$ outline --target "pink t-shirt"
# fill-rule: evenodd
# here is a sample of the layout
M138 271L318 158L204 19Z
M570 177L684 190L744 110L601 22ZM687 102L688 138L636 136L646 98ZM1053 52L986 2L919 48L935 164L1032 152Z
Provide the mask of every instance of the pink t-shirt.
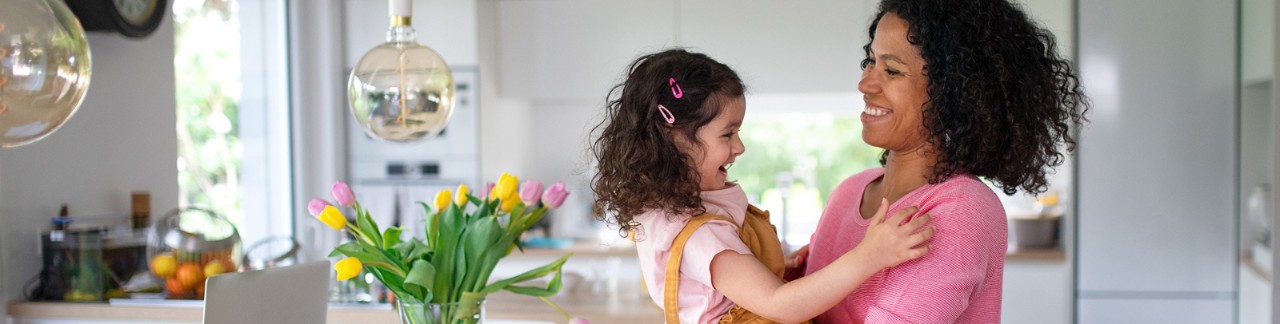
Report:
M698 228L686 243L681 262L678 301L679 316L682 323L716 323L734 304L714 289L711 282L710 263L715 255L728 249L741 254L752 254L739 237L738 228L743 222L748 204L745 193L739 186L734 185L725 189L701 192L700 196L706 212L732 218L736 224L731 224L718 220L708 222ZM635 218L641 225L637 233L637 249L643 277L653 301L661 308L664 303L665 269L672 242L693 215L670 215L661 211L650 211Z
M912 205L919 206L921 213L928 213L934 217L932 223L936 230L931 251L925 256L876 273L836 306L814 319L818 323L1000 323L1002 276L1007 240L1007 222L1004 209L993 191L973 175L962 174L953 176L942 183L922 186L890 205L888 214ZM811 241L805 274L811 273L826 266L858 244L863 239L869 220L861 218L860 207L866 185L884 175L882 167L862 172L846 179L833 192Z

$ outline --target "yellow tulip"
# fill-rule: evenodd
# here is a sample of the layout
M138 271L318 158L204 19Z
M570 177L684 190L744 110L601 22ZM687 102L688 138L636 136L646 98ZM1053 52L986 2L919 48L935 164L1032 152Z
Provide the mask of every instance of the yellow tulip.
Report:
M509 212L513 209L515 205L521 201L518 194L515 194L514 197L509 197L503 198L502 202L500 207L503 212Z
M361 273L363 266L362 262L358 259L353 257L348 257L339 261L334 265L337 275L336 274L337 280L342 281L348 280L357 276Z
M511 198L518 188L518 177L505 173L500 178L490 195L489 200L498 199L498 198L505 199Z
M464 184L460 184L456 190L457 194L455 197L455 203L460 207L465 207L468 199L467 195L469 192L469 188Z
M347 226L347 220L346 218L339 209L333 206L326 206L318 217L318 219L335 230L341 230Z
M443 212L443 211L453 199L452 198L452 193L449 189L445 189L439 191L436 196L435 201L436 212L439 213Z

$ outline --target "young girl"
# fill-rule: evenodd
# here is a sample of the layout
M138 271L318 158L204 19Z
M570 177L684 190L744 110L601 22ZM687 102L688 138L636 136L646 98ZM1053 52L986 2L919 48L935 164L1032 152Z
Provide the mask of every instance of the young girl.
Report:
M644 56L632 63L626 80L612 90L604 121L596 129L600 134L591 148L599 166L592 185L596 193L594 210L597 217L635 234L643 276L653 301L663 307L667 323L792 323L806 321L843 300L868 277L885 268L925 255L929 248L925 243L932 235L928 214L906 221L915 209L905 209L886 219L883 207L875 216L863 242L828 267L792 282L783 282L783 255L774 227L768 223L768 213L749 205L743 189L727 181L729 166L746 150L737 134L745 113L744 85L732 69L702 54L675 49Z

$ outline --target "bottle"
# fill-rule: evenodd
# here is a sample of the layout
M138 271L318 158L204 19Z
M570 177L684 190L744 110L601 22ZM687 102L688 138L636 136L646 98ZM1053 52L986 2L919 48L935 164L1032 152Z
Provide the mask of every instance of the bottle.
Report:
M150 196L148 192L144 191L134 191L131 196L132 205L131 226L135 231L144 230L150 226Z
M63 203L57 216L52 219L52 228L49 234L49 240L52 242L62 242L65 238L66 233L72 221L72 220L68 215L68 205Z

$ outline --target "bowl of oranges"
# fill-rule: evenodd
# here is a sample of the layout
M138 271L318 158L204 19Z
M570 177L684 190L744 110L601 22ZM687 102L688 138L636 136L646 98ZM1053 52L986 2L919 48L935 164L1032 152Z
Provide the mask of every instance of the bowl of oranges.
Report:
M203 299L206 278L225 273L238 271L241 245L239 234L234 225L225 218L207 209L192 207L176 209L168 213L156 224L150 237L149 264L151 271L163 284L166 297L170 299Z

